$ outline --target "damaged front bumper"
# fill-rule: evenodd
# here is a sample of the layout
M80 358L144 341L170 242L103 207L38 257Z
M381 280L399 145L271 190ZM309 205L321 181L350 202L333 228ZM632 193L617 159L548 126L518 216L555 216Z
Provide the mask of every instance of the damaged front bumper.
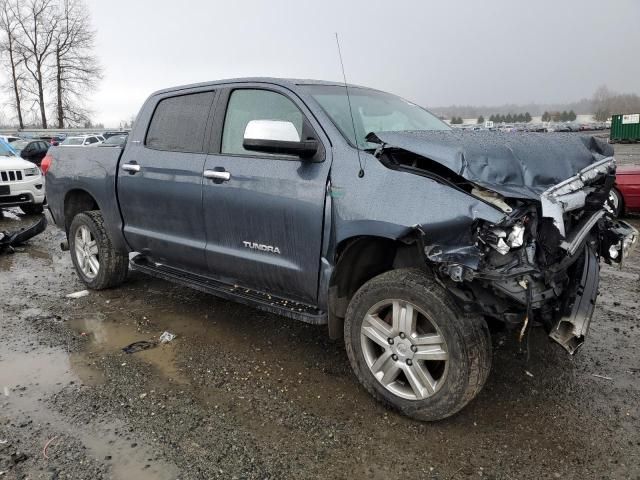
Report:
M595 308L600 278L600 272L599 261L596 254L587 247L585 252L580 279L575 284L573 291L574 297L570 312L559 320L550 333L550 337L562 346L568 352L573 355L584 343Z
M568 353L573 354L583 345L593 315L598 294L600 271L600 259L610 264L622 264L638 244L638 231L627 223L613 219L607 200L615 173L615 159L606 158L542 193L539 204L513 201L511 211L501 210L507 215L498 225L480 221L476 227L476 243L472 245L428 244L428 234L423 235L426 260L436 265L441 278L448 283L449 291L456 295L471 309L499 319L523 330L531 323L544 325L551 338L562 346Z
M596 301L599 291L600 268L598 255L590 247L585 247L584 259L581 273L577 272L572 290L573 294L572 304L569 312L559 319L549 335L554 340L567 350L570 354L574 354L584 343L595 308ZM620 265L630 255L637 245L638 241L638 231L633 227L625 222L619 221L616 225L607 230L604 235L609 238L610 245L606 253L612 261L619 260Z
M44 231L47 226L47 221L45 216L41 215L40 219L34 224L26 228L11 232L0 232L0 253L10 249L23 243Z

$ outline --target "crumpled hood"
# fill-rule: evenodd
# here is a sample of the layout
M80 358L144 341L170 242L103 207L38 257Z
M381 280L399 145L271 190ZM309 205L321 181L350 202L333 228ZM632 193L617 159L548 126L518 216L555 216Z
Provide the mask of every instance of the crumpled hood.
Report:
M569 178L593 163L613 155L613 148L605 142L592 136L567 133L508 133L485 131L475 132L449 131L417 132L382 132L369 135L369 141L383 143L385 149L401 149L424 157L440 164L473 183L507 197L538 199L545 190Z

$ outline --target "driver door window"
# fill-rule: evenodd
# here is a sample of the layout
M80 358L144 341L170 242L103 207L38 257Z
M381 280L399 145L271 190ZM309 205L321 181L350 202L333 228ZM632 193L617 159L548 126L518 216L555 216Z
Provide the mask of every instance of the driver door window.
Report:
M235 155L256 156L256 152L246 150L243 146L244 134L247 124L253 120L279 120L293 123L300 137L302 137L304 118L302 113L294 103L283 95L272 91L253 89L240 89L232 92L228 105L224 123L221 153ZM259 153L260 156L283 156L264 153Z

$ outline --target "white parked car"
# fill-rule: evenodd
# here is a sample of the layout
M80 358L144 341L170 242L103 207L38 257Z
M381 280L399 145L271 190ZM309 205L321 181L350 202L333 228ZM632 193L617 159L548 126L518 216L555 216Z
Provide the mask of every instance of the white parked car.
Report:
M5 141L0 141L0 208L19 206L24 213L28 214L43 213L45 197L45 179L38 166L17 156L11 147Z
M9 135L7 136L0 136L0 140L2 140L8 143L12 143L19 140L23 140L21 138L16 136Z
M64 146L83 147L86 146L96 146L104 142L104 138L99 135L83 135L81 136L76 136L68 137L59 145Z

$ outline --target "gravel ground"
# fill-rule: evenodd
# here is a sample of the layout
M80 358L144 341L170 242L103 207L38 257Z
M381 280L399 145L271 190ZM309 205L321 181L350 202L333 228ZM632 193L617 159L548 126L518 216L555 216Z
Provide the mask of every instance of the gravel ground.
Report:
M512 331L494 333L494 366L487 384L476 400L452 419L424 425L381 408L356 382L341 344L328 341L325 330L247 308L135 273L119 288L72 300L64 295L84 289L74 273L68 253L58 250L62 234L51 227L13 254L0 255L0 479L202 479L217 478L260 479L313 478L384 479L396 476L442 479L465 478L640 478L640 297L640 251L636 253L623 270L603 267L600 299L587 344L577 356L569 357L539 330L533 330L526 345L518 344ZM178 335L171 343L128 355L121 348L137 340L156 340L165 329ZM0 231L34 220L10 209L0 221Z

